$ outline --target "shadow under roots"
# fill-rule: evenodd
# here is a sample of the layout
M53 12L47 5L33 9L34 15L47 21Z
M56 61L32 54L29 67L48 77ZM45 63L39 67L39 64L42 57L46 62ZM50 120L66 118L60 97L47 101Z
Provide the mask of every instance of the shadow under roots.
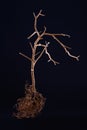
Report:
M38 115L43 108L45 104L46 98L43 97L41 93L37 92L38 91L34 92L32 89L32 85L31 87L28 83L27 87L25 84L25 96L21 98L20 97L17 101L17 104L15 105L16 111L17 112L13 113L13 117L14 116L19 119L26 118L32 118Z

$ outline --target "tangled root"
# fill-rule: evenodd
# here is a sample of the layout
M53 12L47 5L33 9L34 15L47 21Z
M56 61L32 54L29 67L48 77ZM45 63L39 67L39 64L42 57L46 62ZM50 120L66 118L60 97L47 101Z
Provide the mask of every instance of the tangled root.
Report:
M44 106L45 102L46 99L42 96L42 94L36 91L37 92L33 92L32 89L32 87L27 87L25 88L26 92L25 90L25 96L21 98L20 97L17 101L17 104L15 105L17 112L12 115L18 118L18 119L25 118L32 118L36 116L40 113Z

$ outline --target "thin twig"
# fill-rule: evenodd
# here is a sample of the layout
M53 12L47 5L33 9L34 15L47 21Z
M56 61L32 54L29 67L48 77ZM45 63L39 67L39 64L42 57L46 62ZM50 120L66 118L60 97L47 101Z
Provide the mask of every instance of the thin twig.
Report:
M33 45L30 43L32 42L29 43L32 50L33 50Z
M56 61L51 57L51 56L47 49L46 47L45 52L48 56L49 58L48 62L52 61L54 64L55 65L60 63Z
M50 33L45 33L44 35L48 36L46 35L51 36L53 35L54 36L61 36L70 38L70 35L61 33L60 34Z
M46 55L47 54L49 59L48 62L52 61L54 64L55 65L60 63L56 61L51 57L51 56L47 49L49 44L50 44L49 41L46 45L45 50Z
M32 38L36 33L35 31L34 33L33 33L29 36L26 38L28 39Z
M41 35L42 38L44 36L46 31L46 27L44 25L44 30L42 34Z
M64 48L66 53L71 57L77 60L78 62L79 60L80 55L76 56L75 56L71 54L70 53L66 48Z
M20 52L19 53L20 55L29 60L32 62L32 59L26 55Z
M35 55L36 57L39 53L40 55L40 51L36 53Z
M70 53L70 52L66 49L70 47L65 46L59 39L54 36L53 37L63 48L68 55L69 56L77 60L78 61L79 61L79 57L81 56L75 56L71 54Z

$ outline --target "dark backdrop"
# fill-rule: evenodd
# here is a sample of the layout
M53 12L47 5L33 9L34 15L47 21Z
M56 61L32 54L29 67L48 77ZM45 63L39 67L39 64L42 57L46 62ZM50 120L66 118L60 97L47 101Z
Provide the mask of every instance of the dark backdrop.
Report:
M86 74L87 68L86 70L87 63L86 58L86 28L85 30L86 21L85 4L81 3L81 0L65 0L67 1L61 0L54 0L49 1L45 0L40 1L36 0L28 1L27 0L23 1L19 1L15 0L15 1L1 1L0 28L1 35L0 44L0 53L1 59L0 66L1 64L0 71L0 78L1 80L0 85L1 107L0 116L1 120L5 121L6 124L13 128L21 128L25 127L33 129L34 125L38 128L44 129L52 127L53 128L58 127L56 128L61 128L61 126L65 128L78 128L82 127L86 128L84 124L86 122L87 112L87 87ZM36 81L36 86L38 91L42 93L47 99L46 104L42 112L37 118L18 121L11 116L13 110L13 106L16 102L17 98L18 98L24 95L24 85L26 80L30 81L30 63L18 54L20 51L31 55L30 49L28 46L28 42L27 38L33 31L33 25L34 19L32 14L33 12L38 13L41 8L44 14L46 14L46 16L39 19L38 22L39 29L43 30L44 24L47 28L47 31L53 33L53 32L58 33L65 33L71 35L71 39L65 38L60 38L64 43L72 48L71 52L75 55L80 55L80 61L78 62L72 59L66 55L61 47L57 45L55 41L50 38L46 40L51 42L49 49L50 54L54 57L54 59L60 62L60 65L54 66L53 63L47 63L47 57L44 55L41 60L37 64L35 69Z

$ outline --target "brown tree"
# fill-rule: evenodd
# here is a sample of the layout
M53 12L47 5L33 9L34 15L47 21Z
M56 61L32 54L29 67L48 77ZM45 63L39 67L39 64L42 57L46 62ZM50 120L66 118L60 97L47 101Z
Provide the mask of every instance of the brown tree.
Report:
M32 52L32 56L31 58L28 56L20 52L19 54L31 62L31 81L32 81L31 85L27 84L25 84L25 96L23 98L19 98L17 101L16 108L17 112L14 113L14 116L20 119L21 118L26 118L35 117L42 109L45 103L45 99L46 100L42 95L41 93L37 92L35 85L35 76L34 72L36 63L37 63L44 53L48 56L48 62L53 62L54 66L55 65L60 63L58 62L53 59L48 51L48 49L50 42L46 42L44 43L42 42L45 36L48 36L53 38L56 42L57 43L61 45L64 50L67 54L69 56L72 58L77 59L75 60L79 61L79 56L75 56L70 53L69 50L70 48L71 50L71 48L63 44L59 39L60 36L66 37L70 37L70 35L64 34L63 33L59 34L52 33L46 32L46 28L44 25L44 31L42 32L38 30L37 25L38 18L41 16L45 16L46 15L42 14L42 10L40 10L38 14L33 13L34 17L34 32L27 38L29 39L33 38L34 35L38 36L37 37L34 42L35 43L31 43L30 41L30 44ZM42 48L41 52L37 52L37 50L39 47L43 47Z

